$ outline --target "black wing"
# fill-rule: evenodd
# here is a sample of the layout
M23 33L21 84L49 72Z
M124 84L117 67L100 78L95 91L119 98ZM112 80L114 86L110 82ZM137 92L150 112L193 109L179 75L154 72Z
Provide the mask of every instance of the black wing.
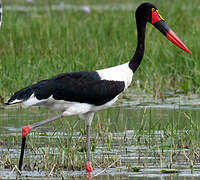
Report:
M114 98L121 93L125 89L125 85L123 81L117 81L101 80L97 72L93 71L89 72L84 72L66 73L60 74L48 80L44 80L32 85L25 88L17 92L9 99L7 104L12 104L13 101L17 99L17 100L26 101L34 93L35 97L39 100L46 99L52 96L57 100L62 100L74 102L87 103L97 105L102 105L108 102Z

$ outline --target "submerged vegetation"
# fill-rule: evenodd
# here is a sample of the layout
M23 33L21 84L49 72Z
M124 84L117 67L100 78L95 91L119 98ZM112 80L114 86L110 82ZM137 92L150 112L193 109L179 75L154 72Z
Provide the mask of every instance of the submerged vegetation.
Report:
M94 168L116 168L136 173L142 172L145 168L152 167L164 169L159 173L179 173L184 168L190 169L191 172L199 170L200 144L199 139L200 135L198 130L200 125L198 119L200 111L195 109L191 110L172 109L172 110L163 109L139 108L120 108L115 107L108 110L97 113L92 124L92 160ZM28 171L36 171L40 173L44 173L48 176L60 176L60 172L75 170L84 170L85 160L86 156L85 149L85 122L75 117L69 117L67 119L55 122L45 127L32 131L27 140L27 148L25 152L25 156L23 170ZM18 164L21 139L21 126L24 124L35 122L53 115L52 113L45 110L23 110L17 110L17 112L10 112L6 118L8 124L15 122L16 134L9 133L4 127L4 119L0 125L3 136L1 136L0 141L1 150L0 151L0 168L9 169L15 169ZM5 110L0 112L3 114L7 111ZM169 171L165 168L174 169Z

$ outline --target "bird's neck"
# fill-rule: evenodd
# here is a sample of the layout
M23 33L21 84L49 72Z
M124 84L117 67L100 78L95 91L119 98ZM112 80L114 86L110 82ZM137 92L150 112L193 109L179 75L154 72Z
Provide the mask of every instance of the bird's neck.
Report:
M145 34L146 26L146 22L139 20L136 19L137 27L138 38L137 47L134 55L130 61L129 63L129 67L132 69L133 73L136 71L140 64L142 60L144 54L145 44Z

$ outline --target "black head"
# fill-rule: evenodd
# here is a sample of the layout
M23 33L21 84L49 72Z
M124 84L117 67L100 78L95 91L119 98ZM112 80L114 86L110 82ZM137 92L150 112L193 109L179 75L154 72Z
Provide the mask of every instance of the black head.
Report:
M137 8L136 13L136 19L140 20L138 19L140 19L146 22L152 23L152 24L156 22L154 21L158 22L156 21L164 20L160 15L158 12L157 8L152 4L150 3L143 3Z
M158 10L153 4L149 3L143 3L137 8L136 13L136 18L137 26L139 31L144 30L147 22L151 23L156 28L173 43L185 51L189 53L191 53L189 50L183 43L175 34L170 28L161 16L158 11Z

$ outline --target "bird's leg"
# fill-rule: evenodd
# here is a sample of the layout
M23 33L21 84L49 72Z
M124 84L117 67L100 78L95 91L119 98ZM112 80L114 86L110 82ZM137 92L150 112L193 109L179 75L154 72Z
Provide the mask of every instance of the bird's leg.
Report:
M40 126L48 123L61 118L63 117L62 113L61 115L56 116L42 121L40 122L35 123L31 125L25 126L22 128L22 139L21 150L19 164L19 170L21 171L22 166L23 162L24 151L26 142L26 138L29 133L31 130L36 128Z
M87 127L86 128L87 132L86 143L87 144L86 149L86 171L88 172L92 172L93 170L91 163L90 156L90 146L91 148L90 143L90 129L91 125L86 125Z
M88 115L87 113L86 120L86 134L87 132L86 141L86 171L89 173L93 171L93 170L90 158L90 152L91 148L90 143L90 132L91 124L94 114L95 113L89 113Z

